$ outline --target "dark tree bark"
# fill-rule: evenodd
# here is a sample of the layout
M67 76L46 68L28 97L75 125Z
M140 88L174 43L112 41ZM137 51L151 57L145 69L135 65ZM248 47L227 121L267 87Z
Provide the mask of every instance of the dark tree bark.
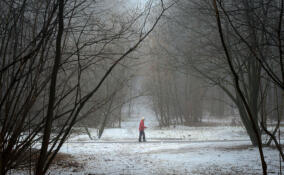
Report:
M49 101L48 106L47 113L43 135L42 145L41 146L40 153L36 167L35 172L36 175L40 175L45 174L46 163L48 159L47 152L49 144L51 132L52 124L54 116L54 106L56 98L56 88L58 72L60 65L60 61L62 56L61 51L61 45L64 28L64 21L63 17L64 9L64 0L58 0L58 18L57 16L58 24L58 31L56 41L56 48L53 68L52 72L50 85L49 92Z
M253 118L253 113L252 115L251 109L244 96L239 84L239 77L234 68L232 63L232 59L229 53L224 39L221 22L220 19L219 12L216 0L213 0L213 4L215 9L216 15L216 19L219 33L221 41L230 69L231 70L234 77L236 87L238 95L240 96L242 103L245 107L247 113L252 124L253 129L257 139L257 143L261 160L263 172L264 175L268 174L267 173L267 164L266 164L263 152L262 145L261 137L259 133L259 131L256 126L257 125L257 121Z

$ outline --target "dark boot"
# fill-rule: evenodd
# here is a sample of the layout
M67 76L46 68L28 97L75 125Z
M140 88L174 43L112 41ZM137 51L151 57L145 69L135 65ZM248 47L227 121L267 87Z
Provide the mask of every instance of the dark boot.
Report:
M142 132L141 130L139 133L139 137L138 141L141 142Z
M142 136L143 134L143 142L146 142L145 136L145 132L143 130Z

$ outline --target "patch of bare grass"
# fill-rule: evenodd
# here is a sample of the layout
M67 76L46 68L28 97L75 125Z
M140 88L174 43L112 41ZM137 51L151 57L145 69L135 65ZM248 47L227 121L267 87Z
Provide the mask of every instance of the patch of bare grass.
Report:
M252 146L253 145L236 145L238 146L226 147L220 147L216 148L224 151L238 151L247 150L251 150L256 147Z
M52 160L51 168L55 168L53 167L60 168L71 168L75 170L79 170L83 168L83 164L79 163L72 155L64 153L57 153L53 161ZM22 154L22 156L21 156L23 161L21 163L18 167L15 168L18 170L25 170L23 171L30 169L30 168L33 169L34 167L40 152L38 149L32 149Z

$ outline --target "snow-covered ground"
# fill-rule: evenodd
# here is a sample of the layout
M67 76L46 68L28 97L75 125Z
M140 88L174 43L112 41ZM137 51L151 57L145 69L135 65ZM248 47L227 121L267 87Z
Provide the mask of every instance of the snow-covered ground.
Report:
M262 174L261 164L257 148L252 147L246 132L243 127L220 126L212 127L196 127L178 126L160 129L153 113L145 103L134 106L134 111L130 118L124 118L122 124L122 128L105 129L101 139L96 139L97 129L89 129L94 140L91 140L87 134L81 134L70 137L68 141L61 149L61 153L71 154L75 160L83 166L70 168L53 167L50 172L52 174L92 175L93 174L130 174L136 175L143 174L157 174L161 175L170 174L196 174L200 175L207 174ZM264 148L269 174L278 174L279 170L279 156L277 150L270 148ZM145 125L149 127L146 132L147 143L138 143L138 127L141 117L145 117Z
M166 128L159 128L152 112L148 110L146 105L135 108L135 110L130 118L126 118L122 123L122 128L106 128L101 139L97 139L97 130L93 128L89 128L92 139L85 133L83 128L75 128L76 132L70 137L60 150L60 154L69 156L63 156L63 163L58 163L52 166L49 172L52 175L62 174L63 175L71 175L117 174L134 174L132 175L153 174L163 175L168 174L195 174L199 175L210 174L236 174L240 175L245 174L262 174L261 164L257 147L252 147L248 137L244 129L240 126L236 127L226 126L202 127L196 127L178 126ZM277 150L270 147L264 148L265 158L268 165L268 174L279 174L279 155ZM139 122L142 116L146 118L145 125L150 127L145 131L147 142L138 143L138 128ZM22 171L18 171L13 174L26 174Z
M52 174L70 174L74 175L97 174L159 174L163 175L166 174L261 174L262 171L257 148L251 147L249 141L235 141L231 142L210 142L188 143L166 143L162 142L156 143L85 143L71 143L65 144L61 150L62 153L72 154L75 160L83 165L79 167L64 168L58 167L53 167L50 172ZM278 174L279 166L279 159L277 151L271 148L264 148L269 174Z
M146 132L148 136L148 142L139 143L136 138L131 139L135 134L129 134L127 129L106 129L103 140L90 140L86 134L82 134L74 136L67 141L60 150L60 154L67 154L72 156L67 159L62 161L72 162L70 163L62 163L52 166L49 173L52 175L62 174L63 175L71 175L118 174L131 174L135 175L150 174L156 174L160 175L171 174L194 174L198 175L209 174L262 174L261 164L257 148L251 146L251 144L242 128L238 127L176 127L169 131L165 129L151 129ZM277 150L267 146L264 151L269 174L279 174L279 156ZM187 139L180 140L178 139L166 139L167 138L182 138L181 135L190 135ZM154 139L154 136L164 137L164 139ZM127 135L126 139L121 139L123 135ZM90 129L94 135L95 130ZM22 171L16 174L24 174ZM235 137L235 141L230 140ZM150 134L153 134L152 140Z
M161 128L163 129L155 128L149 128L145 130L146 139L149 141L170 140L196 141L215 140L248 140L249 138L247 135L245 130L241 127L217 126L219 127L197 127L175 126L177 127ZM87 134L82 133L79 135L74 135L70 137L69 142L78 142L78 141L82 142L105 141L134 141L138 140L138 134L139 136L138 128L108 128L110 129L105 129L103 134L100 140L94 139L96 140L91 140ZM93 138L97 137L97 129L89 129Z

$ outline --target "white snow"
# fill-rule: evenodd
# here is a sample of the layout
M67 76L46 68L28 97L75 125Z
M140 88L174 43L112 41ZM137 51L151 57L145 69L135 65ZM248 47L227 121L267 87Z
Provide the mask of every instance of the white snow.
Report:
M257 147L252 147L245 130L241 127L220 126L212 127L196 127L178 126L166 128L159 128L153 114L149 111L145 105L137 106L131 118L125 118L122 124L122 128L106 128L100 140L97 139L97 129L93 128L88 128L94 140L91 140L87 134L80 132L73 134L61 148L60 153L65 153L73 156L74 161L78 162L82 166L72 166L66 167L55 165L48 171L52 175L60 174L65 175L71 175L118 174L132 174L136 175L153 174L157 175L176 174L195 174L199 175L208 174L262 174L262 169ZM268 174L279 174L279 158L278 151L270 147L264 148L265 158L268 165ZM146 119L144 124L150 128L145 130L147 143L138 143L138 128L139 122L143 115ZM27 172L21 171L15 171L10 174L28 174ZM84 131L83 127L75 129Z
M65 144L61 150L61 152L71 154L75 157L77 161L84 164L84 168L79 170L73 169L51 169L50 174L83 174L162 174L246 174L261 174L262 171L257 148L250 147L250 142L246 141L234 141L232 142L210 142L188 143L166 143L162 142L156 143L86 143L71 143ZM268 164L268 170L269 174L278 174L279 160L277 151L270 148L265 148L266 160Z
M61 148L60 153L64 153L72 155L75 161L81 164L79 167L72 167L52 166L49 172L52 175L62 174L63 175L82 175L105 174L133 174L137 175L148 174L156 174L160 175L169 174L195 174L199 175L206 174L262 174L261 164L257 148L251 146L244 131L241 127L189 127L179 126L174 128L154 129L150 129L146 132L149 142L141 143L137 142L137 130L125 129L107 129L102 140L90 140L86 134L80 134L69 139ZM265 156L268 166L268 170L269 174L279 174L279 156L276 149L266 147L264 150ZM191 134L188 138L180 140L175 138L180 138L187 134ZM92 134L96 133L96 129L90 129ZM13 174L26 174L22 171ZM243 140L227 140L225 139L245 139ZM162 136L165 139L157 139Z
M161 175L170 174L262 174L261 164L257 148L252 147L247 134L244 128L240 126L236 127L227 126L205 127L195 127L179 126L164 128L159 128L153 112L149 111L147 105L141 105L134 106L135 109L130 118L125 118L122 124L122 128L109 128L105 129L101 139L90 140L86 134L76 135L70 138L66 144L62 147L61 152L73 155L77 161L83 164L83 168L60 169L52 168L50 174L70 174L74 175L99 174L135 174L133 175L156 174ZM279 158L277 150L270 148L264 148L269 174L278 174L279 170ZM145 117L145 125L149 127L145 130L147 143L138 143L138 127L141 116ZM96 137L97 129L90 129L92 137Z
M249 138L247 135L245 130L241 127L231 127L227 126L211 127L196 127L176 126L177 127L173 128L174 127L158 129L160 128L147 128L145 131L146 139L150 141L159 140L188 140L192 141L207 140L248 140ZM135 140L139 139L138 138L139 133L138 128L111 128L105 129L102 136L100 140L103 141L116 141ZM71 142L77 141L84 142L89 142L91 141L87 134L82 134L78 135L71 136L69 140ZM96 129L88 129L91 133L92 137L96 138L98 133ZM147 124L145 121L145 125Z

